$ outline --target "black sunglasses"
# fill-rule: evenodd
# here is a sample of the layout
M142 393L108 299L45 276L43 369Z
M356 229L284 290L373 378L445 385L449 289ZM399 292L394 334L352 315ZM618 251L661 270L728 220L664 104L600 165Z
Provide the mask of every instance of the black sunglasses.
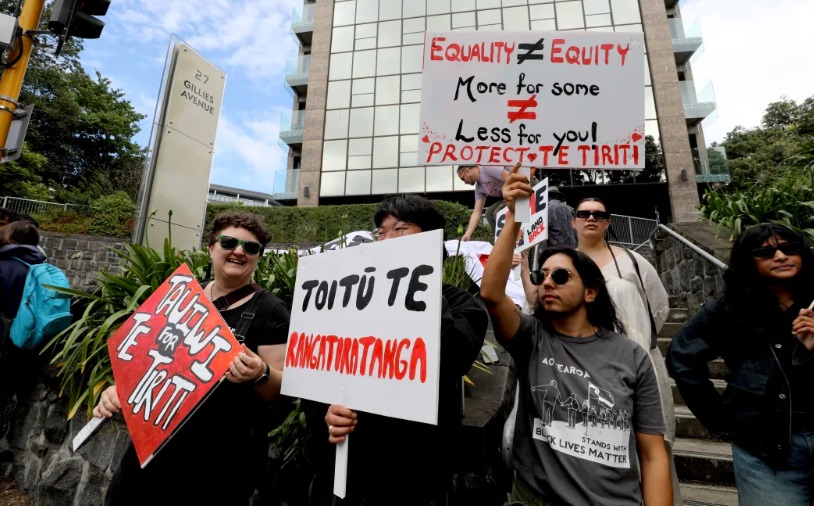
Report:
M767 259L772 258L776 255L776 251L779 250L785 255L797 255L803 252L805 245L800 242L788 242L773 246L764 246L752 250L752 255L757 258Z
M592 214L597 221L610 219L611 215L608 211L592 210L579 210L575 212L575 217L579 219L588 219Z
M239 245L243 247L244 252L249 255L257 255L263 247L259 242L240 240L231 236L221 235L216 238L216 240L223 249L231 251L236 249Z
M552 271L536 270L530 272L530 280L533 285L538 286L544 282L546 278L550 276L553 283L557 285L564 285L569 281L571 277L578 277L570 272L568 269L562 268L556 268Z

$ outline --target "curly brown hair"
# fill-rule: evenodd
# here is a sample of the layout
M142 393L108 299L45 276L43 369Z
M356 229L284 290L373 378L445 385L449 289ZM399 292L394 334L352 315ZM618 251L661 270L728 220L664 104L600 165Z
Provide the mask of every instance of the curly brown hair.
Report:
M256 236L261 244L265 246L271 239L269 232L258 216L250 213L238 211L226 211L215 216L208 244L212 246L215 242L221 231L231 226L245 229Z

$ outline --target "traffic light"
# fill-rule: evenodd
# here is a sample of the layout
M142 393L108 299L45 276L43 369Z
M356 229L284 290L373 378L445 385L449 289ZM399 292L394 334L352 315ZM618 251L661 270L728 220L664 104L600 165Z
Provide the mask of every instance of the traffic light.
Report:
M112 0L55 0L48 26L53 33L67 40L71 37L90 39L99 38L104 27L105 23L94 16L105 16Z

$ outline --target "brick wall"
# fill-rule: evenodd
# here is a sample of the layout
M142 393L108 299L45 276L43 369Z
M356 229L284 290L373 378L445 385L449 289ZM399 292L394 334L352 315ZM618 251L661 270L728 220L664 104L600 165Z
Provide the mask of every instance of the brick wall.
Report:
M120 258L110 248L121 249L125 241L120 239L101 237L63 234L59 233L43 231L41 235L40 247L45 251L49 262L63 270L68 278L73 288L82 289L90 288L95 282L95 273L116 268L120 265Z

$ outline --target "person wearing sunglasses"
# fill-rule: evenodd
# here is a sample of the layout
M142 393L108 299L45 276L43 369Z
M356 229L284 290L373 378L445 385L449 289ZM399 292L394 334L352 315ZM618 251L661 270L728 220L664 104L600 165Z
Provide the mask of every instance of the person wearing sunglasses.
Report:
M243 352L230 364L225 379L197 409L147 466L142 469L132 444L128 446L107 490L105 506L160 504L224 504L247 505L257 485L257 478L267 467L269 419L269 405L279 400L284 355L289 325L289 311L281 300L253 283L253 275L269 235L263 223L254 215L243 212L224 212L215 217L208 243L214 280L204 286L204 293L212 301L243 347ZM109 417L122 409L115 385L102 393L93 415ZM203 468L217 477L218 486L206 486L201 481Z
M460 447L462 410L461 399L462 377L469 372L483 345L489 319L483 308L472 295L452 285L442 284L441 318L441 355L437 426L354 411L337 404L329 406L318 404L312 409L315 428L311 438L310 460L318 466L310 497L310 506L439 506L449 504L455 467L461 453ZM389 240L445 227L445 218L431 201L417 195L408 194L385 198L374 215L377 240ZM342 499L332 496L336 444L342 442L348 434L353 434L349 448L346 497Z
M724 433L731 441L736 485L741 506L780 504L787 506L810 506L814 498L814 485L811 478L814 467L814 398L812 391L814 379L814 313L808 308L814 299L814 256L799 234L779 224L769 223L750 227L738 235L733 244L727 267L723 274L724 290L720 297L706 303L672 340L667 356L667 365L685 402L698 420L714 433ZM730 372L724 392L720 394L711 381L707 362L722 357Z
M670 378L657 341L658 333L667 319L669 312L669 296L656 270L640 253L609 244L607 240L612 218L606 204L600 198L588 197L580 201L575 207L572 224L578 239L577 249L591 258L601 270L625 330L624 334L648 352L657 377L664 421L667 430L665 435L673 485L673 498L675 506L683 504L681 497L677 473L672 455L672 446L675 440L676 422Z
M503 196L509 210L503 230L487 262L481 284L481 296L491 317L496 337L510 353L516 365L520 391L512 453L515 478L511 496L512 504L652 505L667 506L672 504L671 482L663 435L665 431L655 374L646 351L613 329L623 330L599 268L587 255L574 249L558 247L546 249L541 255L542 267L531 273L531 280L537 287L535 315L524 315L505 293L516 234L520 225L514 221L515 199L531 195L532 189L526 177L518 174L515 166L503 189ZM587 417L592 410L607 414L630 413L630 423L570 424L566 400L572 396L581 407L587 400ZM554 399L551 416L547 417L547 404Z

